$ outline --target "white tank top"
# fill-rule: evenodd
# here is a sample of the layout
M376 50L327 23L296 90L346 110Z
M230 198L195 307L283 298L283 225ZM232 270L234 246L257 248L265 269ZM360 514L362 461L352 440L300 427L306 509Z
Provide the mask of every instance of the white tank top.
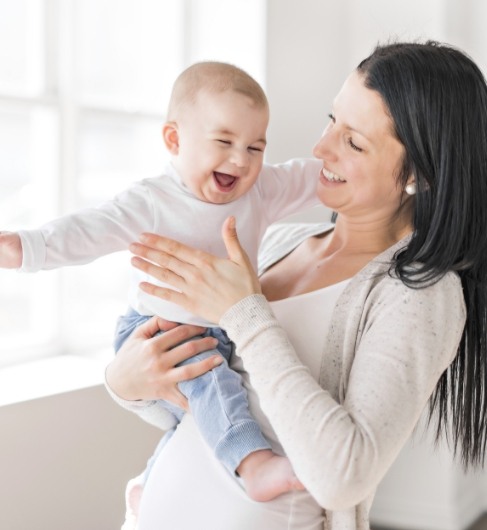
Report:
M138 530L250 530L323 530L323 511L308 492L293 492L282 495L272 501L264 503L255 502L248 498L239 481L226 470L203 441L191 416L187 414L155 462L146 484L140 508ZM302 362L309 367L312 377L318 379L325 340L335 303L349 280L313 292L270 303L276 316L288 335ZM257 395L250 385L240 358L234 355L232 367L241 372L248 394L250 409L275 451L282 454L282 449L267 419L260 409Z

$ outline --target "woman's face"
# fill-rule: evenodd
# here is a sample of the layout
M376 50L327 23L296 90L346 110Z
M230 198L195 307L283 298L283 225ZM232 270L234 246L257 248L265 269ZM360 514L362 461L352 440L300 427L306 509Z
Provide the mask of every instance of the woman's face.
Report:
M364 220L383 219L392 218L398 210L403 193L402 189L396 181L406 151L393 132L393 123L378 92L369 89L364 86L361 74L354 72L348 78L335 99L329 123L315 147L313 152L315 156L323 161L323 167L318 186L317 194L325 205L341 214Z

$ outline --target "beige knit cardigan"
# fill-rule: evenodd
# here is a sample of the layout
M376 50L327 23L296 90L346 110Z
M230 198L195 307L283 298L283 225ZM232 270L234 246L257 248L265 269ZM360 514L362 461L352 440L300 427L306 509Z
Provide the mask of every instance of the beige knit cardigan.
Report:
M268 303L262 295L249 296L234 306L219 321L233 341L259 397L260 403L301 481L325 511L325 530L364 530L369 528L369 509L378 484L410 436L441 375L455 357L465 322L465 308L460 279L455 273L449 273L433 285L420 289L409 288L388 273L391 260L395 252L407 243L407 238L380 254L351 280L337 301L323 351L319 381L315 381L299 360L284 331L276 320ZM271 230L263 247L261 266L265 268L285 255L305 238L329 229L329 225L298 225L279 225Z

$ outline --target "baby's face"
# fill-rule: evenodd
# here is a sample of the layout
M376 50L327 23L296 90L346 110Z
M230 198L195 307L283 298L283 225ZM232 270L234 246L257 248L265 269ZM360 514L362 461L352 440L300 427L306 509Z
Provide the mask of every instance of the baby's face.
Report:
M212 94L205 91L200 93L195 104L190 106L177 122L179 145L177 154L173 156L173 163L184 183L196 197L204 201L219 204L233 201L248 191L255 182L262 167L264 150L266 145L266 131L269 117L268 109L257 105L249 97L230 91L217 94Z

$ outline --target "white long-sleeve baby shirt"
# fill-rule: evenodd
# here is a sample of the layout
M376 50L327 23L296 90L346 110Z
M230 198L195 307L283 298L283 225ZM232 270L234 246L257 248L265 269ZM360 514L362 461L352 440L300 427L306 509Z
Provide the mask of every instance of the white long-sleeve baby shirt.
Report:
M34 272L66 266L84 264L104 255L127 249L130 243L137 241L142 232L156 233L222 257L227 254L221 237L221 228L225 219L231 215L235 216L239 238L256 269L258 247L268 226L279 219L318 204L316 189L321 163L311 159L296 159L280 165L265 165L254 186L245 194L236 200L225 204L214 204L202 201L195 197L184 184L171 164L167 165L163 175L138 182L114 198L94 208L85 209L49 222L38 229L20 231L23 253L22 272ZM212 324L183 310L179 306L144 293L138 286L141 281L158 282L137 269L133 269L129 290L129 305L143 315L158 315L170 320L207 326Z

